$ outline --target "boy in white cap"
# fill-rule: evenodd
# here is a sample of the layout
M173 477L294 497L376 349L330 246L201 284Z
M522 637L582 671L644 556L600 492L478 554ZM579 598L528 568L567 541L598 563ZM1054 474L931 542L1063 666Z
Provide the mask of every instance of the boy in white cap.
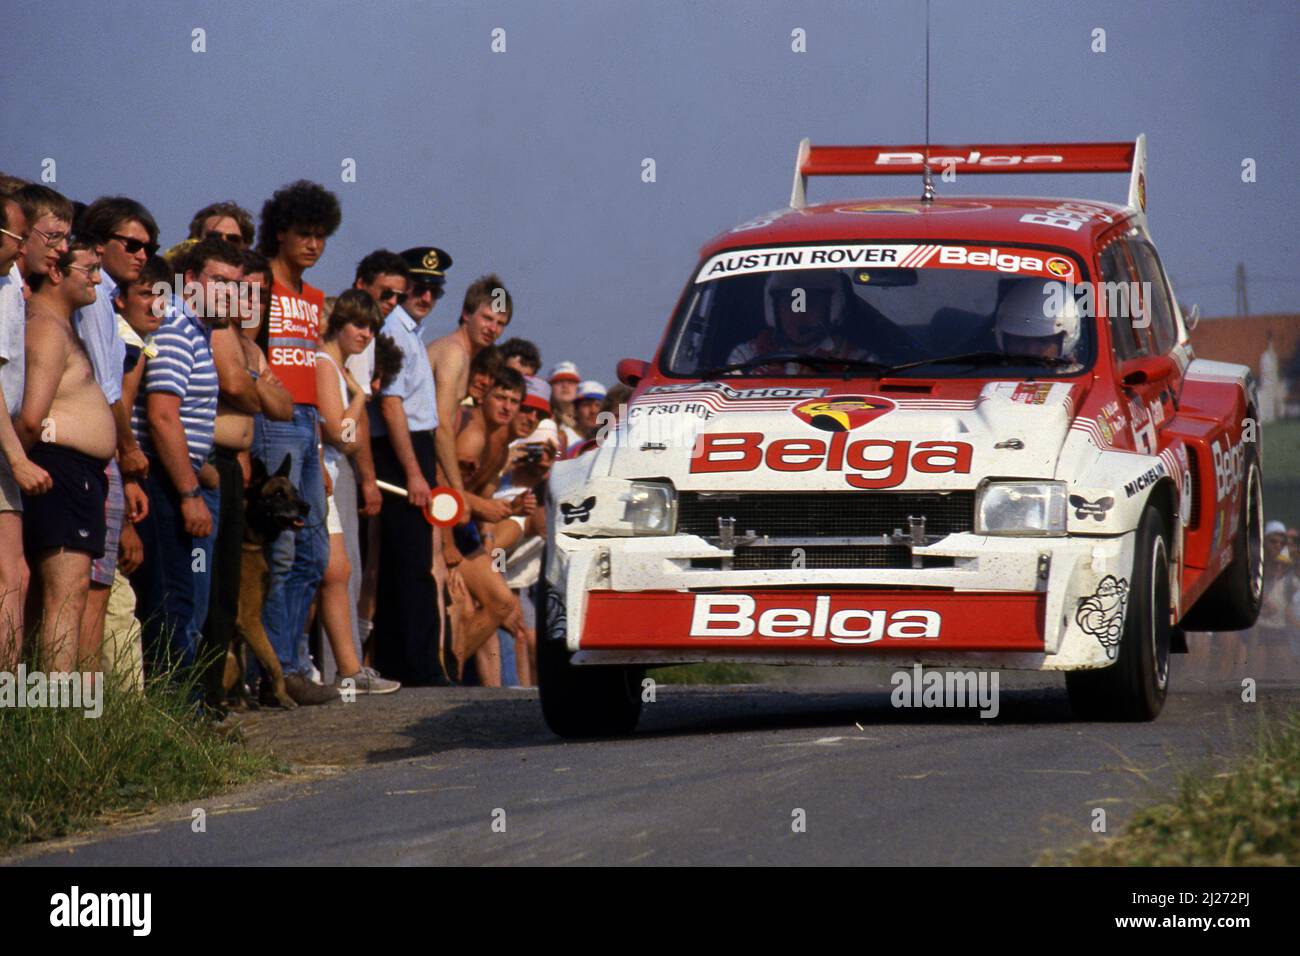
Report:
M575 428L583 440L594 438L599 428L598 417L607 394L605 387L599 381L589 380L579 384L574 410Z

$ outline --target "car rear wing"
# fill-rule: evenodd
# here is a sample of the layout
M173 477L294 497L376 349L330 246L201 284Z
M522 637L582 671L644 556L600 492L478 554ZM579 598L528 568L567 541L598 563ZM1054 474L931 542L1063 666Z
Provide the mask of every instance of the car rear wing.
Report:
M951 168L958 174L1065 173L1130 173L1130 179L1127 205L1141 214L1146 212L1145 183L1146 147L1145 134L1141 134L1132 142L1014 144L930 145L928 165L931 172L941 174ZM813 146L806 137L799 144L790 205L793 209L806 206L807 179L813 176L922 175L928 148L923 145L884 146Z

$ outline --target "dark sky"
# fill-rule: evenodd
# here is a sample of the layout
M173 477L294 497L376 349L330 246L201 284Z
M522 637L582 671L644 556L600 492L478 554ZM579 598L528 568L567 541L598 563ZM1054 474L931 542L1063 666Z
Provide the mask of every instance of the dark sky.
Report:
M159 219L165 244L180 240L193 211L212 200L234 198L255 212L276 186L306 176L337 191L345 220L308 280L334 294L349 283L356 260L375 247L436 243L454 256L447 297L430 319L436 332L451 326L463 288L479 273L496 269L517 298L513 331L539 342L546 365L565 357L608 384L619 356L650 357L702 243L717 231L787 202L796 144L803 135L823 143L906 143L923 137L925 4L900 0L824 2L337 2L330 0L44 2L8 5L0 40L0 169L30 178L55 159L58 189L77 199L121 192L143 200ZM936 143L1129 139L1147 133L1149 223L1180 297L1211 315L1232 311L1235 263L1248 266L1251 311L1296 311L1298 305L1300 6L1293 2L934 2L932 9L932 138ZM940 194L1027 193L1124 200L1125 177L1039 177L941 183ZM814 181L811 199L917 194L916 182L890 179ZM807 53L791 52L793 29L806 30ZM655 159L657 182L641 182L642 159ZM1245 157L1257 161L1257 182L1240 181ZM1106 29L1106 53L1090 51L1096 27ZM493 29L505 30L506 53L491 52ZM344 159L356 160L356 183L341 181ZM196 27L206 31L206 53L191 51Z

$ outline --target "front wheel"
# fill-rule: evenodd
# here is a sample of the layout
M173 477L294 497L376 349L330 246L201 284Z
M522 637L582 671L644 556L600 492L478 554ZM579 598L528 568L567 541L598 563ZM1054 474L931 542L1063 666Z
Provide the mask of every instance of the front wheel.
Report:
M1127 596L1127 610L1114 664L1101 670L1069 672L1065 675L1071 708L1083 719L1110 721L1149 721L1159 715L1167 697L1172 626L1170 619L1170 567L1165 517L1155 508L1149 506L1142 516L1137 535L1133 573Z
M624 666L573 666L565 642L567 615L562 595L550 589L543 573L539 586L539 616L537 642L539 695L544 718L549 728L560 737L583 738L627 735L635 729L641 712L640 680L644 673L643 669Z

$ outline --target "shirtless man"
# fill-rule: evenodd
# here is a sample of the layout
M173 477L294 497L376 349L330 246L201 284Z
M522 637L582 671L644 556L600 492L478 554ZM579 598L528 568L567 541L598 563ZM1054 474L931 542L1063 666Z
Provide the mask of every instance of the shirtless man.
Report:
M30 459L50 473L54 487L48 495L24 496L24 546L41 583L43 616L40 649L43 669L52 672L74 671L80 660L79 631L89 589L91 561L103 554L106 534L107 463L117 448L114 417L96 380L88 354L72 329L73 312L95 301L100 274L99 257L93 245L75 240L40 280L27 306L26 355L27 368L23 403L15 429Z
M498 628L504 626L523 641L527 639L518 602L493 564L497 548L508 548L519 536L519 525L508 520L511 515L527 516L536 508L536 497L528 490L508 500L492 500L501 473L509 460L512 423L525 392L523 377L513 369L502 368L456 441L459 469L468 496L505 506L506 517L485 525L480 537L477 523L457 528L456 544L463 557L457 568L478 608L467 611L453 648L459 664L477 654L479 678L484 686L499 686L500 669L499 650L494 639Z
M489 485L493 484L507 463L512 435L509 426L524 396L525 387L522 375L512 369L501 368L482 395L478 407L467 417L465 425L456 437L457 457L466 491L481 495Z
M456 426L460 420L459 405L468 393L471 360L483 349L492 345L504 330L512 316L512 299L495 273L479 278L467 289L457 329L429 344L427 350L429 362L434 374L438 417L435 440L438 463L446 473L447 482L459 491L465 491L457 466L456 445ZM509 511L498 502L467 494L466 499L473 517L495 522L508 516Z

